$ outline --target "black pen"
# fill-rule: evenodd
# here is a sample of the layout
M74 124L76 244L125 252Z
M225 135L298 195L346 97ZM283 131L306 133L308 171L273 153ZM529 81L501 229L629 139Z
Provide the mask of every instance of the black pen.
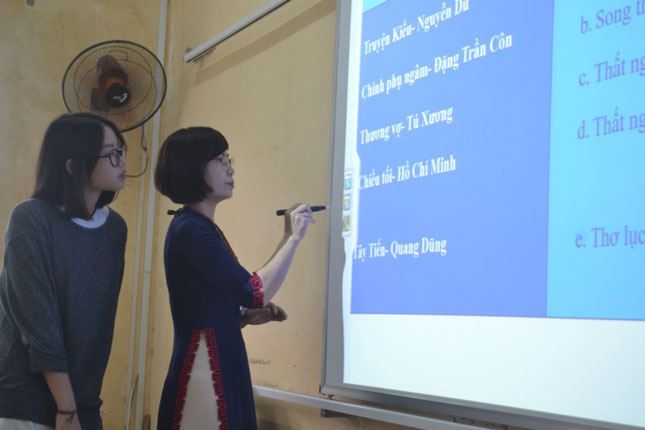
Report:
M314 212L320 211L328 209L328 206L319 205L317 206L311 206L311 211ZM281 216L285 214L287 210L288 209L279 209L281 210L277 210L276 213L277 216Z

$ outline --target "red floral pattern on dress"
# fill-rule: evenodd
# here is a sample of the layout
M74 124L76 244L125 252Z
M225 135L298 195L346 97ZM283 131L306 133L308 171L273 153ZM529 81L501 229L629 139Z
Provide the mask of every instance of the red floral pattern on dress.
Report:
M220 430L227 430L229 429L223 382L221 368L217 351L217 346L215 334L215 330L211 328L206 328L204 331L206 339L206 343L208 351L209 359L212 375L212 379L215 393L217 397L218 418L220 422Z
M216 402L220 424L219 430L229 430L227 413L222 376L221 368L217 351L217 346L214 329L210 328L206 328L204 332L211 371L211 376L217 400ZM179 430L181 421L183 414L183 409L187 392L188 383L194 363L198 347L201 334L200 330L193 330L193 332L180 374L174 415L171 430Z
M264 308L264 294L262 290L262 282L259 276L255 272L250 279L250 284L252 289L253 297L253 304L252 309Z
M187 391L188 382L190 378L191 371L195 360L196 354L199 344L200 334L199 330L194 330L191 339L180 373L175 408L175 412L171 428L174 430L180 430L180 423L183 415L182 413L185 403L185 399Z

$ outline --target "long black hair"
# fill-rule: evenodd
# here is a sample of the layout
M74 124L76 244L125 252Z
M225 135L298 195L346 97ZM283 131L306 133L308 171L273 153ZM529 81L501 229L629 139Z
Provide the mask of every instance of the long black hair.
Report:
M98 161L104 140L104 126L113 129L121 147L126 147L125 140L119 130L111 121L90 113L75 113L60 116L50 124L45 134L41 148L36 171L36 183L32 197L44 199L58 206L64 206L65 215L69 217L91 219L92 215L88 211L85 201L84 190L89 183L91 174ZM116 195L116 191L103 191L97 202L98 209L112 202ZM71 160L71 173L67 169L67 160Z

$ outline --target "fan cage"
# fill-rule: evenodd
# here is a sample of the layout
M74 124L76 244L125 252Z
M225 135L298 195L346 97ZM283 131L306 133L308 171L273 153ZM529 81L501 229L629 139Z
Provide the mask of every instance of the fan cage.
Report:
M134 129L148 120L158 111L166 93L166 76L163 66L152 52L143 46L131 41L119 40L112 40L98 43L87 48L79 53L70 63L64 75L62 83L63 100L68 111L72 113L81 112L87 112L99 115L111 121L123 132ZM123 107L111 108L106 105L99 107L92 103L92 94L101 96L98 84L99 76L97 68L98 61L107 55L114 57L128 77L127 87L131 95L131 101Z

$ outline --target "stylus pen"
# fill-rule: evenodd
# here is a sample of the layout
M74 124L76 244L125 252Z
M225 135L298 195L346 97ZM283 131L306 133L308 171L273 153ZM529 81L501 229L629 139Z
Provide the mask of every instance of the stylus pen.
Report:
M311 206L311 211L314 212L320 211L328 209L328 206L319 205L317 206ZM277 216L281 216L285 214L287 210L288 209L279 209L281 210L277 210L276 213Z

